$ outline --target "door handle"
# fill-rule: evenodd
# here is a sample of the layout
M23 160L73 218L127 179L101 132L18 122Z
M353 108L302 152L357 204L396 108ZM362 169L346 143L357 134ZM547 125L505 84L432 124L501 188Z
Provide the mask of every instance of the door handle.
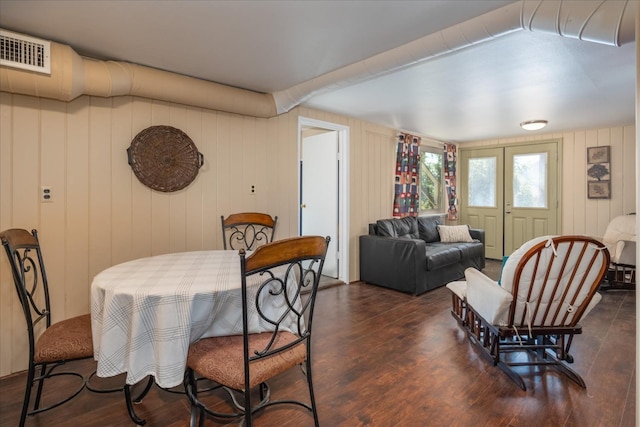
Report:
M306 208L306 204L302 204L301 203L300 208Z

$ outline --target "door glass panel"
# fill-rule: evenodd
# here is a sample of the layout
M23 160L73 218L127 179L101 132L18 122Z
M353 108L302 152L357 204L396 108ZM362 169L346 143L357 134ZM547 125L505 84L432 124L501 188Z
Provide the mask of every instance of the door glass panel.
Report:
M496 157L480 157L469 159L468 192L468 205L475 207L496 207L496 170L497 164Z
M513 156L513 206L523 208L547 208L547 153L532 153L534 154L516 155Z

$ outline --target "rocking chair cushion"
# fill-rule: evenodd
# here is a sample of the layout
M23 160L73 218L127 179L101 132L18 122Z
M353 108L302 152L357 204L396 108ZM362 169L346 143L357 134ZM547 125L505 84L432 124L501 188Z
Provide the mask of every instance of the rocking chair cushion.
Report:
M610 252L611 256L611 261L615 263L623 263L620 258L626 244L625 242L636 242L636 214L630 214L628 215L621 215L614 218L608 225L602 238L602 242L606 245ZM631 265L635 265L635 254L634 252L633 261Z
M636 266L636 242L634 241L621 240L616 243L616 252L617 258L611 260L616 263L620 264L632 266Z
M499 285L494 281L479 271L473 268L469 268L465 270L465 276L467 284L466 294L468 303L473 306L477 313L489 322L493 324L505 324L510 306L513 299L512 294Z
M506 291L511 292L513 289L513 282L515 274L515 271L520 261L530 248L542 241L548 240L551 236L541 236L543 237L538 237L526 242L522 245L508 257L502 268L500 284Z
M524 301L528 300L535 302L541 298L548 302L539 305L538 315L542 316L550 305L554 311L562 297L563 292L555 292L553 300L541 294L542 286L545 278L541 270L537 271L535 280L533 276L536 266L534 260L529 260L521 273L520 282L527 283L534 279L534 288L535 292L530 296L520 292L516 297L517 301L515 311L515 317L520 318L523 312L527 312L527 307ZM543 241L548 241L547 247L540 254L540 265L550 265L557 251L568 251L568 245L557 249L551 247L553 236L542 236L531 240L525 243L510 256L504 267L502 285L509 292L513 292L513 282L517 265L530 248ZM589 290L586 286L577 295L571 306L565 301L560 311L568 313L566 323L570 322L576 310L588 296ZM562 277L558 277L562 267L562 263L555 263L549 277L552 281L561 283L561 290L571 281L569 270L565 270ZM576 284L583 279L585 273L589 265L585 262L577 267L573 280ZM587 305L583 317L600 301L601 296L597 292ZM596 269L590 271L590 276L598 275ZM590 246L591 251L599 250L594 246ZM593 281L593 277L587 277L587 282ZM539 323L538 319L530 319L534 323Z
M467 281L455 281L447 284L446 287L452 292L461 300L466 300L467 285Z

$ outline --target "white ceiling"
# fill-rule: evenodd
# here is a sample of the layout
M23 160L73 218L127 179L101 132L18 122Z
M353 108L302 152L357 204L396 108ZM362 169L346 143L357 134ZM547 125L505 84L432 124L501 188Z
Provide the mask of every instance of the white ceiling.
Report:
M271 93L281 91L509 4L513 1L202 1L36 1L2 0L0 4L0 27L69 45L80 54L93 58L126 61L260 92ZM518 31L383 76L322 92L305 101L304 105L447 141L464 141L525 135L518 125L524 120L545 119L550 123L541 133L632 124L635 116L635 43L631 42L615 47L538 32Z

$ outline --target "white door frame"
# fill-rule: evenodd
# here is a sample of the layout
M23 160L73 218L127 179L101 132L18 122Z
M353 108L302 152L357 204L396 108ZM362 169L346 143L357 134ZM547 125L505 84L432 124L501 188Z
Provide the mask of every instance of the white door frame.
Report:
M336 131L338 132L339 165L338 170L339 192L338 199L339 213L338 236L335 242L329 243L337 246L338 254L338 279L349 284L349 258L350 254L349 241L349 147L349 127L346 126L300 116L298 117L298 152L297 161L300 162L302 150L302 131L304 127L314 127ZM300 168L298 167L298 234L301 227L301 215L300 208L302 201L300 200L301 190L301 182L302 178Z

